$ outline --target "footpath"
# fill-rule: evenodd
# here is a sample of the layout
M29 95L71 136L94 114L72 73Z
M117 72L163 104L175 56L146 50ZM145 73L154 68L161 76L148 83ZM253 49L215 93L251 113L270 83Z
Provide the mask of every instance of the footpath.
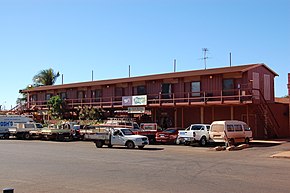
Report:
M289 143L290 141L290 139L278 139L276 140L254 140L251 142L256 143L264 143L279 144ZM286 158L290 159L290 147L289 150L285 150L275 154L271 155L272 158Z

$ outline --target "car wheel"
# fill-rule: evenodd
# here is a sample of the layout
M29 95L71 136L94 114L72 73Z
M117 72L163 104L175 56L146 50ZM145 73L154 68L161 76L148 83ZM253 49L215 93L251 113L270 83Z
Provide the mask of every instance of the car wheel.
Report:
M99 140L95 142L96 147L98 148L102 148L103 144L103 142Z
M234 139L230 139L229 142L230 147L231 146L235 144L235 143Z
M204 146L202 147L206 146L207 142L206 137L204 135L200 140L199 144L201 145L199 146Z
M185 146L189 146L190 144L191 143L187 141L185 142L184 143Z
M143 146L138 146L139 149L143 149L145 147Z
M23 135L23 139L27 140L31 138L30 137L29 133L24 133Z
M109 143L108 148L112 148L114 146L110 144Z
M249 138L246 138L245 141L246 144L249 144L250 141Z
M131 149L135 148L135 144L131 141L128 141L126 147L127 145L127 148Z
M10 136L7 132L4 136L4 139L9 139L9 135Z

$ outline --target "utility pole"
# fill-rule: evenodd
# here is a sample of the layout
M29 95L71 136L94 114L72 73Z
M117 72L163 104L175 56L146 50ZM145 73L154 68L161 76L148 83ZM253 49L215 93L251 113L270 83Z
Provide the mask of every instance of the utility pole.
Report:
M91 76L92 74L92 82L93 80L93 69L92 72Z
M203 54L203 58L202 58L204 61L204 65L206 70L206 61L208 58L206 55L207 52L209 51L208 48L202 48Z
M131 69L130 68L130 64L129 66L129 79L130 77Z

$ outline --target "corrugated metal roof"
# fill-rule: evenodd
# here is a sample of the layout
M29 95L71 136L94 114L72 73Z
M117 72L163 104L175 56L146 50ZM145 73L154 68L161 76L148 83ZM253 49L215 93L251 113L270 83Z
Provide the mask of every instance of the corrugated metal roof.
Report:
M85 82L73 83L58 85L46 86L42 86L25 90L21 90L20 92L42 91L45 90L63 89L80 87L93 86L106 85L124 83L142 81L156 80L177 78L195 76L208 75L221 74L237 72L241 72L242 73L257 67L263 66L266 68L276 76L279 76L276 73L264 64L260 63L261 64L251 64L243 65L228 67L216 68L201 70L195 70L178 72L168 73L149 75L141 76L126 78L111 79L105 80L93 81Z

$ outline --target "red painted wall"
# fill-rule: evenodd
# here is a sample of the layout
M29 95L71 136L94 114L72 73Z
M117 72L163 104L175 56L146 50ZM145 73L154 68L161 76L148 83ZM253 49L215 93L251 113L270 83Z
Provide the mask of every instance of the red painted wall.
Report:
M255 68L248 71L248 81L249 81L253 79L253 72L259 73L259 84L261 92L264 94L264 74L270 75L270 100L267 102L274 103L274 74L270 71L264 67L262 66L259 67Z

